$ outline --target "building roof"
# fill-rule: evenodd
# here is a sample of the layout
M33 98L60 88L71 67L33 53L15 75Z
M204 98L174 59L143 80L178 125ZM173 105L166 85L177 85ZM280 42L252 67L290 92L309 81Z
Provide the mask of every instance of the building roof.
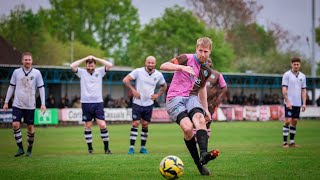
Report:
M0 64L21 64L21 55L22 53L18 51L18 50L2 37L0 35Z

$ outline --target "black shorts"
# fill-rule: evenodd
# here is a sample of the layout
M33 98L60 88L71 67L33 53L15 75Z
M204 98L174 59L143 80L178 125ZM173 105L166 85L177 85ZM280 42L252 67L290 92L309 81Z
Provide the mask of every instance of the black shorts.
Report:
M103 103L82 103L82 121L88 122L86 121L92 121L92 119L96 119L96 118L101 120L105 120L104 110Z
M12 110L12 116L13 122L20 122L20 124L23 117L24 121L22 121L28 125L34 125L34 117L35 109L22 109L15 107L13 107Z
M292 106L292 109L291 110L286 107L286 105L284 105L285 109L285 117L288 118L292 118L299 119L300 117L300 111L301 107L296 106Z
M132 119L133 121L137 120L141 120L142 119L147 121L150 122L151 120L153 108L153 105L147 106L140 106L136 104L133 103L132 106Z

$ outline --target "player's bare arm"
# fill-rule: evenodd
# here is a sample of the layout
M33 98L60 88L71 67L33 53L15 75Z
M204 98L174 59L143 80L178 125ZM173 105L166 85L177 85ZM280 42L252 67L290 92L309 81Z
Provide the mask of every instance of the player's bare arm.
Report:
M216 101L214 98L210 101L207 102L212 105L214 108L218 106L222 101L223 97L227 91L227 86L226 86L224 87L223 87L219 93L217 99L216 97Z
M153 100L155 100L159 97L165 92L167 88L167 84L165 83L161 85L160 84L160 88L158 92L158 93L152 95L151 98Z
M131 84L130 82L133 80L135 80L129 75L127 75L123 80L123 82L127 88L128 87L132 92L134 97L138 99L140 99L140 95L136 90Z
M70 64L70 66L73 72L76 72L78 67L80 66L80 64L89 59L93 59L93 57L95 57L90 55L86 57L78 60Z
M191 68L193 67L187 66L176 64L170 62L166 62L164 63L160 66L161 71L162 70L167 71L184 71L192 75L195 75L195 73L193 69Z
M306 93L306 88L303 88L301 92L302 99L303 103L301 108L302 112L304 112L306 108L306 96L307 98Z
M282 89L283 98L285 99L285 103L287 108L290 109L292 109L291 104L288 97L287 88L286 86L283 86Z
M108 70L113 67L113 64L106 60L99 58L93 56L92 60L93 59L97 61L98 61L104 65L106 70Z
M199 96L200 102L202 105L206 113L206 114L205 118L207 122L211 120L211 115L208 109L207 96L207 91L205 86L204 86L200 88L199 92Z

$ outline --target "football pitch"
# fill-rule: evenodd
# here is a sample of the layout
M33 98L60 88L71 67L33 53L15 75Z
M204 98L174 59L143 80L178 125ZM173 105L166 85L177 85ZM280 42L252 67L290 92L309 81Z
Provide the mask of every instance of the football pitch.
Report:
M137 141L134 155L128 155L130 124L112 125L108 126L110 137L110 148L113 154L109 155L103 154L103 146L98 127L95 125L93 129L93 142L94 154L88 155L82 126L62 127L36 127L35 142L32 157L13 157L17 149L11 129L0 129L0 179L86 179L164 179L159 172L159 163L166 155L174 155L180 157L185 167L183 176L179 179L309 179L320 179L320 120L300 120L297 127L297 132L295 140L302 147L283 149L282 144L282 122L218 122L213 124L212 136L209 140L209 149L217 148L221 151L220 155L216 160L209 162L207 166L212 172L212 176L201 176L198 172L196 167L184 144L182 132L177 124L151 124L149 128L149 135L147 143L148 155L139 154L140 144L140 133ZM24 146L26 150L26 129L22 128Z

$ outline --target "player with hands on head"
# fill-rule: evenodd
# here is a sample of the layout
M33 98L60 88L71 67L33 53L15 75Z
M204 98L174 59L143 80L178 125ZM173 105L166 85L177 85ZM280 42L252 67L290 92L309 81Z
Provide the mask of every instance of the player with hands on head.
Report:
M98 125L100 129L100 134L104 144L104 150L105 154L111 154L109 147L109 133L107 128L105 119L103 102L102 91L102 86L103 78L106 74L109 69L114 65L106 60L95 57L95 56L90 55L74 62L70 66L72 70L80 79L81 102L82 112L82 119L85 123L84 124L84 134L85 138L88 148L88 153L91 154L93 153L92 140L92 132L91 128L93 123L92 120L94 119ZM102 67L96 68L96 61L100 62L104 66ZM86 69L78 67L85 61Z

